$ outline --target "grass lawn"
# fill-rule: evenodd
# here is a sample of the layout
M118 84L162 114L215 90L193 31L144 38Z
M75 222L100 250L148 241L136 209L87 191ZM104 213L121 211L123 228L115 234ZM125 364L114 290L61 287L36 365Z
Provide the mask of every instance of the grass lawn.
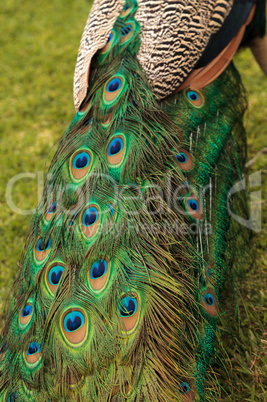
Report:
M91 1L57 0L7 0L1 5L0 16L0 44L2 51L0 62L1 69L0 84L0 111L1 115L0 130L0 201L1 205L0 224L0 328L8 292L16 276L18 263L30 220L30 215L21 215L10 209L6 201L6 188L11 178L20 173L29 173L28 177L17 181L12 192L14 204L24 210L34 209L38 200L38 177L40 185L44 173L46 172L57 143L74 115L72 92L72 83L75 64L80 38L89 10ZM249 249L250 257L243 266L242 275L236 275L236 286L239 308L239 323L233 322L222 337L223 346L229 356L232 367L228 371L223 383L222 401L267 401L267 329L264 325L267 321L267 307L266 282L267 273L266 242L267 224L262 218L262 230L254 236ZM248 92L249 106L245 121L248 138L248 159L252 158L263 148L267 146L267 81L256 64L248 49L239 53L235 59ZM249 168L250 173L261 171L262 185L255 190L262 190L262 199L266 198L266 155L262 154ZM262 201L262 214L266 216L266 204Z

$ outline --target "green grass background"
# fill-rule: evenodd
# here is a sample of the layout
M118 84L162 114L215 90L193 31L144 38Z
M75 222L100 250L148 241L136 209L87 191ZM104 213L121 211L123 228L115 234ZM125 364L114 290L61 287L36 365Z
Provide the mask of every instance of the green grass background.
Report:
M56 0L7 0L1 5L0 16L0 112L1 116L0 127L0 280L0 329L2 325L6 298L16 275L19 260L31 216L16 214L6 203L5 192L7 184L14 175L26 172L35 173L46 172L57 143L74 115L72 92L73 73L80 39L92 1ZM243 267L242 275L236 277L236 286L240 315L240 320L238 325L233 321L223 341L223 346L228 354L232 365L223 384L228 397L223 392L220 400L229 401L267 401L267 357L266 353L267 337L267 301L266 288L267 261L266 256L266 220L261 231L251 242L249 253L251 257ZM248 151L250 159L267 144L267 81L255 62L248 49L239 53L235 58L236 63L248 92L249 107L245 120L248 138ZM35 208L37 201L37 181L30 178L18 181L13 190L13 199L16 205L24 210ZM266 195L266 156L261 155L250 168L250 172L262 171L262 198ZM262 200L262 211L266 213L266 205Z

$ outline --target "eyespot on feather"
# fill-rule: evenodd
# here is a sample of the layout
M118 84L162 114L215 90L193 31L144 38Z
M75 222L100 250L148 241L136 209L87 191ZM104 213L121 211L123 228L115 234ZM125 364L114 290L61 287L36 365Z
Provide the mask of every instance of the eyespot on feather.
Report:
M202 291L201 296L201 302L202 306L206 313L212 316L217 316L218 314L218 304L216 296L214 290L211 288L207 288L206 290Z
M78 149L73 155L70 160L70 170L73 178L78 181L83 179L85 176L90 170L92 166L93 157L91 152L87 149Z
M136 27L134 22L129 22L121 29L120 34L120 42L123 46L124 45L133 37Z
M37 261L40 262L44 260L49 254L51 250L52 243L52 239L50 238L49 238L45 245L42 238L39 238L36 244L35 249L35 256Z
M45 274L46 284L48 288L51 292L53 295L56 292L58 284L60 280L65 267L65 265L63 263L59 262L54 262L48 266L46 270L46 276Z
M101 49L99 51L100 54L103 54L107 52L111 47L116 39L118 39L116 32L113 30L112 30L109 35L108 39L105 46Z
M93 98L91 95L87 101L85 97L85 99L82 103L80 107L79 112L78 112L80 116L85 115L85 112L89 111L90 108L93 102Z
M187 196L185 201L186 205L186 209L188 214L194 219L196 220L200 220L203 219L204 214L202 205L199 199L196 195L192 194L193 195Z
M188 393L190 392L190 388L189 384L185 381L183 382L182 382L178 385L178 389L180 393L184 393L182 394Z
M33 315L33 307L32 303L28 302L22 309L19 317L21 326L26 327L29 323L30 322Z
M131 2L131 3L126 1L120 14L120 16L122 19L126 17L136 9L136 2Z
M200 91L196 90L192 90L189 88L184 91L187 100L191 105L197 108L201 108L204 104L204 97Z
M123 76L119 75L118 76L114 76L111 78L109 80L106 84L104 88L104 92L103 96L104 100L104 103L109 105L117 101L117 100L123 89L125 85L125 80Z
M57 203L55 202L54 202L50 204L49 205L47 208L46 215L45 217L46 221L50 221L54 215L55 212L57 207Z
M100 222L100 211L99 207L95 204L91 204L85 208L81 214L81 226L83 234L88 238L89 238L93 237L96 233L98 229Z
M177 387L179 398L180 401L183 402L192 402L195 400L195 396L196 390L194 384L191 383L193 382L184 380L179 383Z
M93 263L90 268L89 275L89 280L92 287L95 291L99 292L103 290L106 284L109 274L110 269L110 265L108 261L105 259L100 259Z
M77 347L81 346L84 342L86 338L87 334L87 328L88 326L87 321L87 317L83 310L79 308L70 308L62 315L61 322L61 329L64 337L71 346Z
M175 156L175 160L180 169L184 171L191 171L194 165L193 159L190 153L184 149L181 148L177 154Z
M110 141L107 147L106 154L107 160L110 165L115 166L120 164L123 160L125 154L126 146L125 139L123 135L115 135Z
M26 362L30 365L35 367L38 363L40 360L42 356L39 344L35 341L34 341L30 343L28 349L26 350L24 355L25 355Z
M137 325L139 317L140 307L139 299L138 299L137 295L133 294L129 295L125 295L121 297L119 308L120 322L120 326L123 331L130 332L134 331Z

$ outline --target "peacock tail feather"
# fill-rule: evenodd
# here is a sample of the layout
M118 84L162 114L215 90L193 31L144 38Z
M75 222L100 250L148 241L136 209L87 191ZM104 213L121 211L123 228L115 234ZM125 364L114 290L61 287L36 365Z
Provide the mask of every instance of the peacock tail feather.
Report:
M237 253L237 240L244 235L241 227L234 222L229 212L246 215L247 205L245 192L230 193L235 183L241 180L246 156L246 142L242 119L246 106L245 92L238 73L231 62L220 76L199 90L188 86L178 92L172 90L182 81L197 58L197 53L186 68L181 76L171 77L162 85L158 85L167 70L162 69L153 85L152 71L156 55L152 55L150 67L144 65L144 37L148 39L149 25L143 28L144 8L150 6L153 14L152 3L131 1L126 3L109 1L104 5L97 1L92 9L90 27L95 43L91 50L88 88L76 80L77 98L77 113L61 140L48 172L42 198L33 217L17 277L11 293L0 357L0 399L4 401L209 401L216 400L216 385L209 368L216 344L217 323L222 313L220 307L225 281L231 276L233 261ZM211 12L210 29L203 38L203 47L229 13L232 3L223 1L214 8L212 1L206 8L206 13ZM101 26L95 27L92 22L97 11L106 18ZM112 11L107 19L104 7Z

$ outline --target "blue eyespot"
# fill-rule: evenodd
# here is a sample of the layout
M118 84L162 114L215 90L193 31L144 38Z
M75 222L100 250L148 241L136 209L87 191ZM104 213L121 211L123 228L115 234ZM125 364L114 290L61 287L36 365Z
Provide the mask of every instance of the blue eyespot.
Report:
M23 327L27 326L30 322L32 317L33 312L33 308L31 303L29 301L23 308L21 312L19 320L20 320L20 323L22 326Z
M113 36L112 33L110 33L108 39L106 43L107 44L111 41Z
M107 91L112 93L113 92L114 92L120 89L122 85L122 80L119 78L114 78L108 83L107 87Z
M61 278L62 274L64 270L64 267L60 265L54 265L50 270L48 275L49 283L52 285L58 285L59 282Z
M212 306L214 304L214 300L213 296L209 293L207 293L203 295L203 298L204 302L210 306Z
M121 30L121 34L122 36L126 36L128 34L132 31L132 26L129 24L125 25Z
M190 391L190 387L188 383L186 382L182 382L179 386L178 388L180 393L188 393Z
M85 210L85 211L82 218L82 222L84 226L89 226L94 224L98 219L99 218L99 214L97 208L93 207L90 207Z
M73 160L73 167L76 169L82 169L87 167L90 163L90 157L87 153L83 151L83 152L78 153Z
M80 328L84 324L85 320L83 315L81 312L77 311L72 311L65 316L64 321L64 328L67 332L71 332L75 331Z
M126 3L123 8L123 11L127 11L129 9L130 5L127 3Z
M198 100L199 96L197 92L193 91L189 91L188 93L187 91L187 96L189 100L194 101Z
M188 205L192 210L197 211L199 207L198 202L195 200L191 199L188 201Z
M97 279L103 276L107 271L107 261L105 260L100 260L92 264L90 271L90 277L93 279Z
M52 242L51 238L49 238L46 244L44 242L42 238L40 238L37 243L37 251L41 252L50 249Z
M122 150L124 145L123 140L119 137L115 137L110 143L108 147L108 155L111 156L112 156L118 153Z
M33 310L31 305L26 305L23 309L21 313L21 314L22 317L26 317L30 315L31 315Z
M56 207L57 203L55 202L53 203L48 206L47 213L50 214L54 213L56 211Z
M136 313L138 307L137 300L134 298L130 298L132 297L125 296L120 302L120 316L124 317L128 317L131 316Z
M27 354L28 355L32 355L36 353L40 352L40 347L38 343L36 342L31 342L28 349Z
M181 152L175 156L176 160L180 163L184 163L187 162L187 157L185 153Z

